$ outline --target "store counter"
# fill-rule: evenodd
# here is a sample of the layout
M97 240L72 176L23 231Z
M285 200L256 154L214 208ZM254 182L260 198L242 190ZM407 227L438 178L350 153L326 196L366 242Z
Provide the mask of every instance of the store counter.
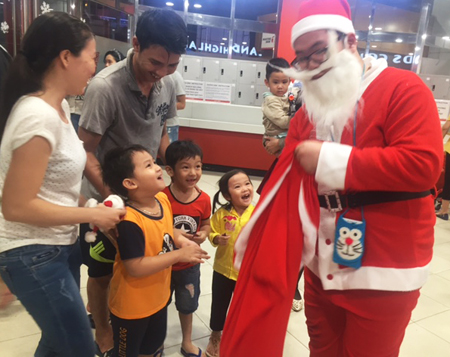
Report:
M179 140L194 140L202 149L204 154L203 163L211 165L234 167L263 171L269 168L275 157L267 153L263 147L262 140L264 129L262 122L262 112L260 107L215 103L187 101L185 109L178 112L180 123Z

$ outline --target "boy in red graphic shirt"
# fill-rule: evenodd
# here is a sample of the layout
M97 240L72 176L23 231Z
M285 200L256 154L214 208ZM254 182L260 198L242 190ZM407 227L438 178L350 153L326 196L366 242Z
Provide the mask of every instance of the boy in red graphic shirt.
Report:
M210 233L211 200L209 196L197 187L202 174L202 162L203 154L201 148L191 141L176 141L168 146L165 156L166 160L166 170L172 181L163 191L168 197L173 209L174 227L184 231L185 237L199 244L203 243ZM193 313L197 310L200 293L200 268L199 264L194 265L181 263L173 266L172 273L171 290L175 292L175 304L179 314L183 338L180 353L186 357L200 357L205 356L201 349L192 344L192 327Z

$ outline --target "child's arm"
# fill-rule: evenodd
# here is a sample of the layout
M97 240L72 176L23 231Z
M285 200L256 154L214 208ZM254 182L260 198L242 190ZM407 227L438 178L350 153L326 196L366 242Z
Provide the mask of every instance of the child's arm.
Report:
M187 237L188 233L185 232L180 229L174 228L174 241L176 246L179 247L183 247L189 245L197 245L197 244Z
M216 247L220 245L227 245L230 236L226 235L224 227L222 227L221 222L221 216L220 211L219 211L215 213L211 219L211 231L209 235L209 239L211 243L214 247Z
M289 129L290 118L289 111L283 110L283 103L281 98L273 96L270 96L265 99L265 104L263 107L263 114L273 123L282 129Z
M180 249L168 252L153 256L145 256L145 245L146 243L144 234L142 230L136 223L128 221L123 221L118 225L119 237L117 241L120 255L126 270L132 277L141 277L151 275L163 270L178 262L185 262L195 264L202 263L204 259L208 259L209 257L206 252L201 249L197 244L191 242L191 244L184 244Z
M200 245L204 242L209 235L211 231L210 219L202 219L201 225L199 229L193 236L193 241Z
M171 266L177 263L187 263L194 264L203 263L205 259L209 259L208 253L204 251L197 245L188 245L180 249L156 256L148 257L143 257L125 260L123 262L128 274L134 277L142 277L151 275L166 269Z

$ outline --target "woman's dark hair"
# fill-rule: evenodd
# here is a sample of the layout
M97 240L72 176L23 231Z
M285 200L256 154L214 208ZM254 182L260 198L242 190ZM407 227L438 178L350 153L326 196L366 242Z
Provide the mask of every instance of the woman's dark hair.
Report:
M133 163L133 154L137 152L149 152L145 147L136 144L124 148L120 147L109 150L104 157L103 164L101 165L103 182L116 194L120 195L124 199L128 199L128 190L123 186L123 182L126 178L130 178L134 177L134 173L135 167Z
M231 178L237 174L242 173L246 175L249 179L251 183L251 181L246 172L241 169L235 169L226 173L222 176L218 182L219 190L214 196L213 199L212 210L213 208L213 214L216 210L216 206L219 205L219 208L223 207L229 210L230 210L232 206L231 202L228 202L224 204L220 202L219 197L221 193L223 197L228 200L225 196L230 197L230 195L228 183Z
M288 61L283 58L271 58L273 59L269 60L266 66L266 77L267 81L269 81L271 74L275 72L282 72L278 69L273 67L272 65L276 66L280 68L290 68L290 65Z
M6 75L7 71L12 59L11 57L4 47L0 45L0 87L1 85L1 84Z
M36 92L42 89L42 82L45 75L52 65L54 59L60 55L61 51L68 50L77 57L81 52L89 39L93 38L93 34L88 26L79 19L72 16L66 13L53 11L44 14L36 18L31 24L24 36L22 40L20 49L10 65L8 72L3 83L3 88L0 93L0 141L2 137L7 119L15 103L21 96Z
M152 45L159 45L165 48L169 53L180 54L185 54L187 43L187 28L182 18L172 10L162 9L151 9L144 12L139 18L137 23L136 34L135 32L141 50L145 50Z
M118 62L122 61L125 57L119 50L113 49L108 51L107 51L104 56L104 60L102 61L106 62L106 58L109 54L110 55L114 58L116 62Z

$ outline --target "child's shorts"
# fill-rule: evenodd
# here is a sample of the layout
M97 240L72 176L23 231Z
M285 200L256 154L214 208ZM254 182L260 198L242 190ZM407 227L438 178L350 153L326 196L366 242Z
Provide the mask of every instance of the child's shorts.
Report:
M193 313L197 310L200 293L200 264L181 270L172 270L171 288L172 294L175 290L175 306L180 313L188 315Z
M110 313L114 342L114 349L113 356L125 356L152 355L156 353L164 343L167 327L167 306L156 313L146 318L129 320L120 318Z

